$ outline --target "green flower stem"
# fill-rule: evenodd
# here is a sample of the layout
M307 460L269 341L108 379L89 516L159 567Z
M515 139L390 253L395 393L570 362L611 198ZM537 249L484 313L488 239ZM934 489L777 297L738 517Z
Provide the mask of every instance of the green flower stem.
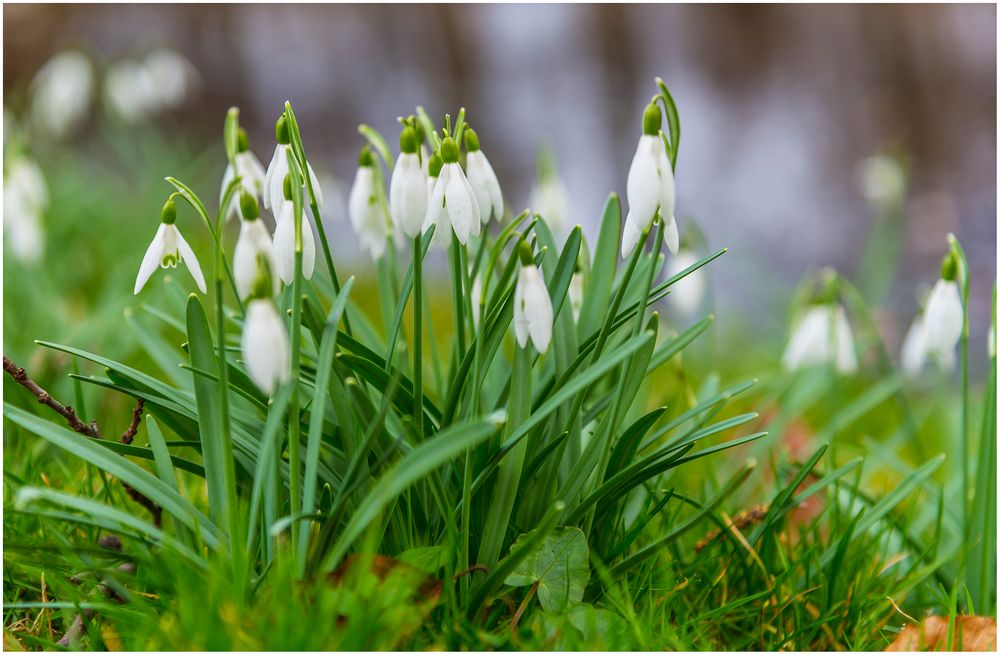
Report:
M419 442L423 440L423 386L422 363L422 307L423 303L422 262L422 252L421 241L422 235L418 233L413 240L414 301L413 306L413 370L412 374L414 406L414 424Z
M290 331L291 353L291 396L288 416L289 426L289 442L288 446L290 499L289 506L289 515L296 518L301 513L300 440L300 387L301 365L300 361L302 298L302 262L303 252L302 241L303 219L301 187L297 167L290 161L289 171L292 177L293 213L295 232L295 269L292 287L292 313ZM298 530L290 530L291 551L296 559L298 551ZM340 290L338 285L334 288L339 296ZM297 564L295 569L300 570Z
M463 282L466 273L462 270L461 257L462 246L452 230L449 257L451 268L453 308L456 350L452 362L449 378L453 378L457 371L459 363L465 351L465 332L464 328L465 318L465 306L463 288Z
M962 401L960 419L962 484L961 493L963 524L963 543L968 543L970 529L970 506L969 497L972 486L970 470L969 401L969 347L968 343L969 331L968 319L969 283L969 272L967 260L960 244L953 234L949 234L948 238L951 251L959 266L958 272L962 309L962 328L959 346L960 351L961 387ZM968 549L961 548L960 581L964 581L966 570Z
M311 178L308 174L308 162L296 117L290 103L286 101L285 106L285 114L287 118L291 140L291 145L303 173L311 211L315 221L326 264L333 286L335 294L339 296L341 287L319 209ZM343 316L345 331L348 335L352 334L348 316L346 310ZM296 224L297 246L300 233L300 226Z

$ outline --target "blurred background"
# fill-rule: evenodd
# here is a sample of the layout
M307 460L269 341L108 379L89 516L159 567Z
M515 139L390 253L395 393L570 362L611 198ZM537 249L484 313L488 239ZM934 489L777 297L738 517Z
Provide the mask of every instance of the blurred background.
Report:
M57 337L79 345L110 340L102 313L116 322L130 306L134 274L169 190L162 177L174 174L214 203L225 164L220 131L227 106L238 105L253 149L266 166L274 145L273 126L285 99L291 99L327 199L324 215L342 271L374 275L346 219L346 198L360 145L357 124L370 123L395 145L396 119L422 104L435 119L464 105L500 178L507 204L514 212L544 200L533 194L540 155L547 152L566 191L559 230L580 222L593 249L603 202L612 190L622 194L644 107L661 75L678 103L683 127L677 170L677 216L682 234L704 233L695 250L727 246L730 252L709 266L710 300L720 339L743 339L748 331L778 359L793 290L807 270L830 265L852 278L876 307L884 338L895 350L937 273L950 231L965 245L971 268L973 369L983 370L996 261L996 7L987 5L758 6L546 5L333 5L4 5L5 179L10 180L14 155L29 154L38 170L24 172L21 197L5 196L5 350L28 351L33 337ZM11 209L29 205L40 229L19 226ZM35 201L38 177L44 178L45 202ZM66 80L53 86L54 69Z

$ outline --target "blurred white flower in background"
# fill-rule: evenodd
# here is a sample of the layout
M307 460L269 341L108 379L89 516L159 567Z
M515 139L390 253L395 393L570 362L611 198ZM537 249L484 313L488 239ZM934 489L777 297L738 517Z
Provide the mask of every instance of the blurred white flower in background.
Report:
M858 363L854 348L853 335L843 307L835 303L813 304L806 310L793 329L782 358L782 366L790 372L813 365L832 364L838 372L848 374L857 370Z
M48 189L39 166L28 155L15 155L7 165L4 177L3 200L3 224L9 251L19 260L25 263L34 263L39 260L44 249L44 234L42 228L42 217L48 205Z
M898 160L888 155L877 155L861 161L858 166L858 180L863 195L871 202L875 204L886 204L895 202L901 199L904 193L906 180L903 168Z
M553 155L551 149L545 148L538 153L538 171L536 179L531 189L529 206L544 219L555 235L560 236L563 232L570 215L570 196L562 179L557 173Z
M200 78L194 66L182 55L170 49L162 48L152 51L140 60L122 60L111 65L105 75L103 90L104 100L114 113L129 123L137 123L162 112L179 107L198 86Z
M92 65L86 55L77 50L67 50L56 55L51 59L36 73L29 87L30 101L30 114L34 123L47 134L56 139L64 137L80 125L86 116L92 95L94 76Z
M706 290L705 273L703 269L697 269L670 287L670 293L666 296L667 303L673 307L684 316L691 316L700 309ZM689 249L682 248L675 257L668 258L666 264L668 278L675 276L699 261L699 257Z

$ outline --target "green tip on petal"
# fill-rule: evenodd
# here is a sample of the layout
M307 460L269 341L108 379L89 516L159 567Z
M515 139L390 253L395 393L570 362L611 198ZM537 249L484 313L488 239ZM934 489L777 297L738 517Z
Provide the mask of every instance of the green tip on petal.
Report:
M459 154L459 149L454 139L450 137L446 137L442 142L440 150L442 162L446 164L458 162Z
M284 114L277 120L275 128L275 136L278 143L284 145L288 145L290 142L290 135L285 115Z
M175 224L177 212L175 202L171 196L164 205L161 211L161 223L170 225Z
M246 130L241 127L238 129L237 148L237 152L246 152L249 148L249 139Z
M474 152L479 150L480 146L478 136L472 128L466 128L464 138L465 145L467 152Z
M428 159L428 172L431 177L438 177L443 166L443 160L440 154L436 150Z
M257 219L260 215L259 204L255 197L251 194L243 190L240 197L240 207L243 218L248 221Z
M292 200L292 188L291 177L290 175L286 175L283 182L283 195L286 200Z
M400 149L402 153L410 154L414 154L417 152L419 143L418 142L416 133L413 127L407 126L400 132Z
M660 108L656 104L651 102L646 108L643 114L643 131L645 135L657 135L661 129L662 119Z
M958 268L956 259L953 253L948 253L942 260L940 268L940 278L946 281L954 281L957 276L957 272Z
M359 167L372 167L374 164L374 157L369 147L366 145L361 148L359 154L358 163Z

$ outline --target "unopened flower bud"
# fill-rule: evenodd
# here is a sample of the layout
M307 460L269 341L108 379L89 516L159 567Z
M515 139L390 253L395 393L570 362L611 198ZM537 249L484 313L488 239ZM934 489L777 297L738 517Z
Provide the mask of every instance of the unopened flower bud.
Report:
M419 143L414 128L407 126L401 131L400 138L400 149L402 153L413 154L417 152Z
M652 101L646 108L643 115L643 133L647 135L657 135L661 128L662 122L662 118L660 110L656 103Z
M952 253L948 253L942 260L940 268L940 278L947 281L954 281L957 276L957 263Z
M275 136L278 144L287 145L290 143L290 135L286 119L284 114L276 121Z
M374 164L374 157L369 146L365 146L360 150L358 162L359 167L372 167Z
M260 215L259 205L254 195L246 192L246 190L242 190L240 196L240 206L242 215L245 220L256 220Z
M176 216L177 212L175 203L172 196L166 201L166 202L161 211L161 223L169 225L173 225L176 221Z
M428 158L428 175L433 178L438 178L444 163L440 154L436 151Z
M466 151L471 153L479 150L480 146L478 136L473 129L467 128L465 131L464 139Z
M446 137L442 142L440 149L441 158L444 164L457 163L459 158L459 149L454 139L450 137Z

